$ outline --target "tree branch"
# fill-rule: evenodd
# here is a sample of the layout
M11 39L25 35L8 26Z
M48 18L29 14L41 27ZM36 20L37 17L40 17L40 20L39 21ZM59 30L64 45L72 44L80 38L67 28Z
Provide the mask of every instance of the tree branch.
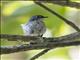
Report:
M19 36L19 35L7 35L7 34L0 34L1 37L0 37L1 39L5 40L5 39L12 38L13 40L12 41L15 40L15 38L19 38L20 40L23 40L23 41L32 41L32 40L36 42L36 41L40 41L41 39L43 39L43 42L37 43L37 44L22 44L22 45L17 45L17 46L2 46L0 47L0 54L9 54L9 53L21 52L21 51L28 51L28 50L33 50L36 49L37 50L37 49L46 49L46 48L53 48L54 47L54 48L57 48L57 47L64 47L64 46L77 46L77 45L80 45L80 32L73 33L69 35L63 36L62 37L56 37L56 38L46 38L47 37ZM36 39L35 41L34 39ZM6 35L6 38L5 38ZM16 40L17 41L18 39ZM24 37L24 38L23 37ZM29 37L29 38L28 37ZM23 38L23 39L22 38ZM27 38L28 38L28 39ZM33 38L33 39L32 39ZM26 39L26 40L25 40ZM29 40L28 39L29 39ZM44 44L45 43L45 44Z
M37 42L41 41L41 38L44 42L55 41L60 41L64 40L62 41L67 40L67 41L70 40L71 41L72 39L72 41L76 39L79 39L80 37L80 32L76 32L65 36L52 38L41 37L35 36L28 36L16 35L3 34L0 34L0 37L3 41L5 39L11 41L24 41L28 42L32 41Z
M35 0L39 2L49 3L56 4L61 6L65 6L75 8L80 9L80 3L76 2L72 2L68 0L47 0L49 1L45 0Z

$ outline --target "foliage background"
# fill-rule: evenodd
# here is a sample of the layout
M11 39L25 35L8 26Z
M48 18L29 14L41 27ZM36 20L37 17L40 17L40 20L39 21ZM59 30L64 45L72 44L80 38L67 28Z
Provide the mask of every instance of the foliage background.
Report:
M57 37L62 36L75 32L75 30L69 26L64 22L56 16L54 14L54 16L50 13L41 7L33 3L35 2L32 1L1 1L1 25L0 23L1 27L1 33L6 34L13 34L20 35L24 35L22 29L20 25L25 23L29 21L27 20L29 20L31 16L36 15L41 15L48 16L48 19L44 19L46 20L44 21L48 30L45 34L45 36L48 36L49 35L53 37ZM49 7L51 9L55 11L64 17L73 22L78 26L80 26L80 9L77 9L68 7L64 7L54 4L49 3L45 3L45 5ZM70 49L75 48L77 47L72 46L74 47L69 47L59 48L53 49L38 59L36 60L42 60L46 59L47 60L72 60L72 58L71 58L69 53ZM35 51L31 51L16 53L12 54L2 55L1 58L3 60L24 60L28 59L27 60L31 57L40 52L42 50L33 50ZM1 45L12 45L21 44L20 42L2 41L1 40ZM78 49L80 49L79 46ZM77 58L76 58L77 60L79 59ZM76 0L71 0L74 1Z

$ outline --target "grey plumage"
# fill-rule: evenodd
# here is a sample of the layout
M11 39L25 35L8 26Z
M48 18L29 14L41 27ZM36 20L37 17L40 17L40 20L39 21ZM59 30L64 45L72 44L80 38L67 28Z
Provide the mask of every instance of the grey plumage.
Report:
M28 23L22 24L21 25L25 35L36 36L40 36L44 34L46 30L45 23L44 25L43 18L46 18L40 15L35 15L37 16L32 16L32 17L29 21Z

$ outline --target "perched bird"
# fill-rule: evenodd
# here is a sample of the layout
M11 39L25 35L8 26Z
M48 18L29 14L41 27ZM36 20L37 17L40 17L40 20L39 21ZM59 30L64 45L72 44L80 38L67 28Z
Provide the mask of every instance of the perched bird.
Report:
M33 15L27 24L25 23L26 24L21 24L22 28L24 32L24 34L30 36L28 35L33 36L41 36L45 33L46 29L44 22L43 23L44 18L48 18L47 17L40 15L35 15L34 17Z
M32 36L38 36L42 37L43 35L46 31L46 27L43 21L45 17L46 19L47 17L40 15L35 15L34 17L33 15L27 24L25 23L26 24L21 24L23 30L25 35ZM36 54L35 56L30 59L33 60L37 58L45 53L51 49L45 49L45 50L39 53L38 56Z

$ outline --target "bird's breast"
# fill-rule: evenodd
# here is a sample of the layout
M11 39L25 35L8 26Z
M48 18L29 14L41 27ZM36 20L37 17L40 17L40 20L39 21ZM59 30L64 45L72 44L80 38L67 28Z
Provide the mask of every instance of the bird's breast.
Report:
M29 25L30 31L31 29L31 34L35 34L33 35L37 34L35 35L41 35L45 33L46 29L44 22L40 21L33 21L35 22L31 22Z

